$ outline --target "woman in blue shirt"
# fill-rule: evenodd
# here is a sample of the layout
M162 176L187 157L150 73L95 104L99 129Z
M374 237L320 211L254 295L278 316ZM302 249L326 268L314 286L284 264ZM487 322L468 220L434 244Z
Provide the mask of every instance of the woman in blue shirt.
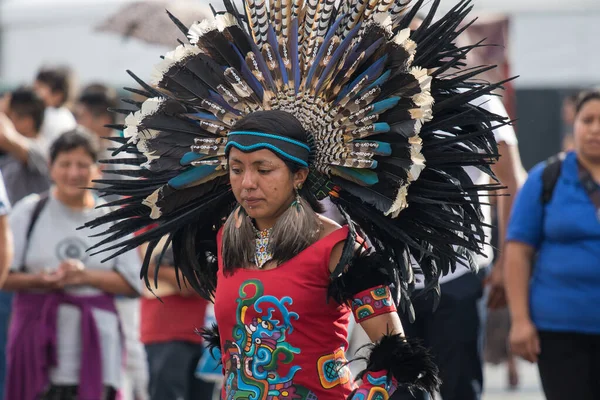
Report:
M515 201L508 230L505 257L506 286L512 321L510 341L513 352L532 362L537 362L545 395L548 400L568 399L587 400L600 399L600 91L583 94L578 103L574 129L575 151L566 155L550 201L544 205L541 198L543 192L542 175L546 164L535 166Z

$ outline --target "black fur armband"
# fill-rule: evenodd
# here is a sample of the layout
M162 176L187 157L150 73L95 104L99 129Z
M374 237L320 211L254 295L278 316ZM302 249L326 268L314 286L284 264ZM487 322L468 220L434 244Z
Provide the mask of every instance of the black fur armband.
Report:
M360 393L367 394L371 391L377 391L386 390L390 396L397 387L404 387L412 391L419 390L427 392L432 396L439 388L441 382L438 376L439 371L428 349L422 346L418 340L408 339L398 333L390 335L385 335L376 343L368 345L371 349L370 354L361 358L367 362L366 368L357 375L357 379L362 379L362 385L347 399L353 399L355 394Z
M356 294L369 289L380 286L389 286L395 284L394 274L394 270L390 262L385 260L385 258L376 253L358 255L351 261L345 270L338 276L332 276L328 290L328 295L340 304L346 303L352 300Z

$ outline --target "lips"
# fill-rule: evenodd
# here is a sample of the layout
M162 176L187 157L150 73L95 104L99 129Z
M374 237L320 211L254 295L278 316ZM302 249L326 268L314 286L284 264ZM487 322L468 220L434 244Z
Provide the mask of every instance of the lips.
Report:
M259 198L245 198L247 199L243 199L243 202L249 206L254 206L261 202L263 200Z

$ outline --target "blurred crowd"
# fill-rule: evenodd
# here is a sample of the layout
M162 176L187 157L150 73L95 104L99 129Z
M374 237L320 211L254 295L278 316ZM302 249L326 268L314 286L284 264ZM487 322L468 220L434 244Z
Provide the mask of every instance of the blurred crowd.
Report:
M6 399L22 399L39 390L45 399L211 399L214 385L195 376L196 367L203 352L202 339L196 331L204 326L207 303L186 287L180 288L168 252L164 258L157 277L158 288L152 294L139 280L142 253L129 252L102 264L103 256L86 252L98 240L89 237L96 232L76 229L92 218L110 212L110 207L97 207L119 199L109 195L101 198L87 188L94 186L97 179L122 179L120 175L110 173L114 166L99 162L109 158L115 144L107 138L123 135L116 127L118 113L108 111L121 107L116 89L96 82L79 89L76 85L74 73L69 68L60 66L40 69L32 82L3 94L0 107L0 236L0 256L3 290L0 294L0 391ZM56 308L57 322L42 321L44 304L40 295L47 299L47 293L61 294ZM101 395L87 389L83 394L77 387L93 381L94 374L102 374ZM43 343L54 328L53 349L37 349L36 342ZM28 369L32 365L53 369L49 377ZM90 363L103 366L101 371L91 371ZM125 344L126 354L121 358L121 338ZM83 311L89 307L97 308L89 316Z
M72 71L66 67L49 67L40 69L32 82L2 95L0 106L0 267L3 290L0 294L0 390L6 400L28 399L139 400L197 400L218 398L218 375L198 373L198 365L206 361L207 354L198 331L212 318L211 306L178 280L174 260L168 248L140 249L103 262L104 255L88 251L103 232L80 228L85 222L113 211L121 199L84 189L95 186L98 179L123 179L112 163L103 163L120 144L109 138L122 136L118 118L122 104L115 89L97 82L78 89ZM433 351L442 370L442 399L479 400L483 387L483 361L507 364L507 385L511 390L520 386L515 354L538 364L547 399L565 399L569 393L578 399L599 399L600 321L596 307L600 298L600 183L600 95L595 91L566 97L563 110L564 125L563 156L539 164L527 179L520 160L517 137L509 124L495 128L500 158L492 170L505 188L484 207L484 217L490 225L490 239L498 250L490 247L486 258L474 260L481 272L477 275L460 268L442 280L440 305L434 314L430 296L416 297L416 323L403 322L408 335L422 338ZM141 260L146 255L157 283L151 292L139 279ZM507 114L498 97L480 100L493 113ZM475 183L486 184L486 176L480 171L467 171ZM572 374L584 384L578 390L561 377ZM412 394L398 392L393 399L415 398ZM360 345L359 331L353 337L354 348Z

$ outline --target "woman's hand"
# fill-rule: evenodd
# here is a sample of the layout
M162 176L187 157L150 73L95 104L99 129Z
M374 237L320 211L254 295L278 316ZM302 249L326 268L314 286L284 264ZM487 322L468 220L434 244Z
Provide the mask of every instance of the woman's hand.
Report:
M512 352L533 363L537 362L541 350L538 333L536 328L530 319L525 319L520 321L513 321L509 336L510 347Z
M34 283L33 287L47 290L54 291L58 290L62 290L64 286L65 273L59 269L54 271L42 271L35 274Z
M74 259L67 259L60 263L58 271L63 273L64 277L63 281L64 285L75 286L82 286L89 285L89 281L87 272L84 264L80 260Z

